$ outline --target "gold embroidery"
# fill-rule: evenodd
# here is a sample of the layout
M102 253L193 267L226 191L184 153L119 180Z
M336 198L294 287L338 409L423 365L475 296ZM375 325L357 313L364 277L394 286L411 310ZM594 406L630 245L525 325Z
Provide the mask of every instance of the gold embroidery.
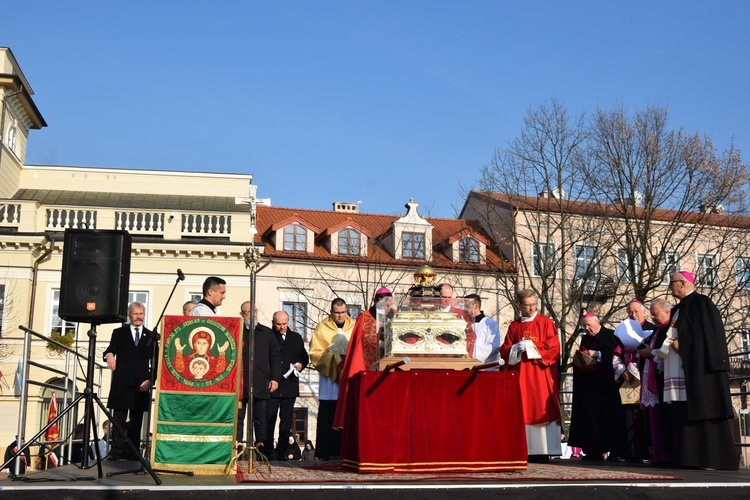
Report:
M223 436L210 436L196 435L174 434L157 433L155 437L156 440L167 441L190 442L207 442L211 443L228 442L234 442L234 437L229 435Z

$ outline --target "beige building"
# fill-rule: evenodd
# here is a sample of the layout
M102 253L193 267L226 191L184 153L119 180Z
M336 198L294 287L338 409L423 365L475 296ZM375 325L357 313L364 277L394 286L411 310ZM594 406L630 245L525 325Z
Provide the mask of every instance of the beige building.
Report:
M413 274L421 264L430 263L444 282L452 283L458 295L481 292L486 313L497 318L504 332L513 312L499 287L498 277L512 269L479 223L457 219L426 219L418 213L418 203L410 200L402 217L359 213L358 204L334 202L331 212L269 206L270 199L259 203L253 217L248 194L255 189L250 175L30 165L23 164L30 130L47 126L31 98L31 90L9 49L0 48L0 84L3 118L0 165L0 370L0 419L9 424L0 429L0 443L11 443L21 407L14 387L16 371L24 352L24 326L43 335L60 335L73 341L72 348L86 357L90 325L63 321L58 315L64 247L63 240L65 228L127 230L132 237L128 302L138 300L146 305L146 327L153 328L176 282L177 286L165 314L180 315L183 302L201 298L201 286L206 276L217 275L227 280L227 297L219 312L224 316L239 316L240 304L250 297L250 272L246 265L246 254L252 243L260 255L256 294L260 322L270 326L272 313L283 308L291 314L291 326L308 340L316 324L326 316L330 302L336 295L347 300L352 316L368 306L377 287L390 286L397 293L406 291L413 282ZM25 437L30 438L46 423L51 390L64 384L65 379L77 379L72 396L82 390L85 371L38 338L31 342ZM315 437L317 373L309 368L303 374L295 428L302 438ZM99 361L117 323L98 325L94 358ZM108 370L97 371L95 381L105 403L109 385ZM177 283L177 268L185 273L186 279ZM44 371L41 365L59 372Z
M699 212L658 209L646 212L643 206L628 199L620 206L561 199L553 193L542 193L537 197L471 191L459 217L479 221L498 244L501 252L513 263L516 273L503 275L505 285L498 288L509 292L521 288L533 288L541 298L540 307L543 313L553 318L561 331L561 342L570 367L570 356L577 348L583 312L596 312L605 325L614 328L627 317L625 306L636 297L647 305L649 301L661 297L676 304L668 289L670 274L685 268L695 274L697 291L710 297L719 309L724 320L728 342L733 376L747 376L750 356L742 354L750 350L750 218L723 213L721 207L705 207ZM747 412L746 397L737 397L734 402L738 411ZM563 386L563 403L569 402L570 378Z

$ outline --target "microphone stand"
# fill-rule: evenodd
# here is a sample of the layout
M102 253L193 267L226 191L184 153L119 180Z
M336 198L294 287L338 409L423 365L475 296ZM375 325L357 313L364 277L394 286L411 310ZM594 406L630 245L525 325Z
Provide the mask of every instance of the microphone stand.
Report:
M155 327L149 341L152 348L151 357L151 371L150 378L151 382L149 390L149 399L153 402L153 393L155 385L159 358L159 349L158 347L161 336ZM161 313L156 323L157 327L160 323L170 302L178 284L186 278L179 268L177 272L178 276ZM148 411L149 432L147 438L145 461L149 461L150 453L150 449L153 444L153 438L150 431L153 404L150 404ZM107 473L107 477L131 473L141 473L145 472L145 468L142 464L138 469L133 469ZM178 474L190 476L194 476L194 471L183 471L159 469L153 469L155 472L173 474Z

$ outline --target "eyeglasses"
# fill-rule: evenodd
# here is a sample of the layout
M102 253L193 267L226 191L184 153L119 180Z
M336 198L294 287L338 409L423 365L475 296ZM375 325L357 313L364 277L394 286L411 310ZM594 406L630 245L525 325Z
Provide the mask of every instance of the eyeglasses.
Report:
M682 280L671 280L669 283L670 285L676 283L681 283L684 281Z

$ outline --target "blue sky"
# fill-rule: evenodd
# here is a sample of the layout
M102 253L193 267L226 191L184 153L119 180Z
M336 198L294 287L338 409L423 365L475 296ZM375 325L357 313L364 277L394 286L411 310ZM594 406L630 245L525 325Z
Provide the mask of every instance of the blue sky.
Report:
M486 1L468 0L146 1L112 2L36 0L3 4L0 46L10 47L30 82L48 127L31 133L26 163L253 174L260 197L271 197L275 206L330 210L333 201L361 201L364 213L399 214L410 197L420 203L423 215L454 218L463 201L458 184L471 186L495 150L518 135L525 111L555 96L575 114L622 105L632 110L649 104L669 107L673 127L706 133L723 149L733 137L747 163L750 145L750 1Z

